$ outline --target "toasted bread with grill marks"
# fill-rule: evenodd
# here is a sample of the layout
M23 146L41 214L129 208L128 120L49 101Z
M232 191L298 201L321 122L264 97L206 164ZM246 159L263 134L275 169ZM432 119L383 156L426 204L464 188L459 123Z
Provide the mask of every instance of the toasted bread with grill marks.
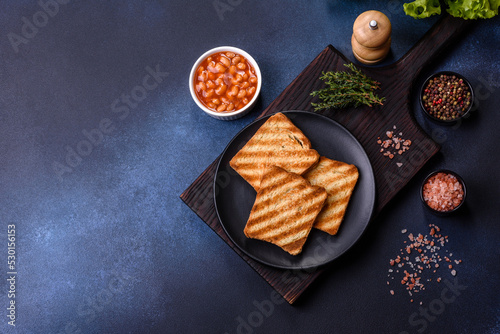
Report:
M322 210L316 219L313 227L334 235L337 233L342 222L352 194L358 179L359 175L358 169L353 165L338 161L332 160L322 156L316 166L305 174L303 175L311 184L324 187L328 194L328 198Z
M314 166L318 161L320 156L317 151L311 148L311 144L308 138L282 113L277 113L269 118L258 130L245 145L230 161L230 166L252 186L257 192L260 187L260 181L267 166L277 166L281 167L287 171L298 174L302 174Z
M247 237L262 240L273 243L294 256L301 252L315 220L322 208L327 198L327 192L321 187L313 186L302 177L276 166L271 166L265 170L249 218L243 232Z

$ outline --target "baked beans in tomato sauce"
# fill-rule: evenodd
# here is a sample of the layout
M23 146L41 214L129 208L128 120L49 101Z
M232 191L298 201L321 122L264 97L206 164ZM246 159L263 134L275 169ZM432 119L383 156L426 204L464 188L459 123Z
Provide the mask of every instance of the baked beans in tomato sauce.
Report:
M211 55L202 61L196 72L194 79L194 85L197 98L208 108L214 111L221 112L229 112L238 110L246 106L252 99L256 93L258 80L254 67L250 63L245 57L233 52L220 52Z

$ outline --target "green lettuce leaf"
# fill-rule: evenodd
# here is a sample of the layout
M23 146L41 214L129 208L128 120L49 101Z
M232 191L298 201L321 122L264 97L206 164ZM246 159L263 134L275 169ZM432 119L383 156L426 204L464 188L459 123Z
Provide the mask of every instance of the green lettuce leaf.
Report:
M433 15L437 15L441 14L441 8L439 0L416 0L409 3L403 3L403 7L406 14L413 17L417 19L426 18Z
M486 19L491 18L498 15L498 9L500 4L500 0L445 0L449 8L447 10L448 13L453 16L466 19Z

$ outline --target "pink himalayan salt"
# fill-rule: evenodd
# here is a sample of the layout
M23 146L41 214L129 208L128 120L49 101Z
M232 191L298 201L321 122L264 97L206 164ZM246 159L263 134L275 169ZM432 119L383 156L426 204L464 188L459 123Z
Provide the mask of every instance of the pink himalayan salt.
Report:
M423 196L426 203L433 209L439 211L450 211L454 209L462 202L464 193L463 189L461 184L455 176L450 174L440 172L428 179L423 188Z

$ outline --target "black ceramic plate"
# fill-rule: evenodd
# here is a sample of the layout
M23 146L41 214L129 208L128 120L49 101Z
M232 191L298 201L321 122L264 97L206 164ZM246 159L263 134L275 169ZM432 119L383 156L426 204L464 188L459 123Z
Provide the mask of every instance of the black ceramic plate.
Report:
M250 124L237 134L227 146L221 157L216 171L214 183L215 206L218 217L226 233L236 246L250 257L267 265L287 269L301 269L317 267L332 261L337 258L355 244L367 226L371 218L375 201L375 181L373 171L369 160L362 146L352 134L338 123L324 116L304 111L289 111L283 113L310 139L313 148L317 150L322 156L356 165L359 171L359 178L351 199L343 222L337 235L333 236L321 231L314 229L310 233L301 253L295 256L289 254L276 245L259 240L246 238L243 231L256 197L256 191L230 167L229 163L233 156L242 148L269 116L257 120Z

